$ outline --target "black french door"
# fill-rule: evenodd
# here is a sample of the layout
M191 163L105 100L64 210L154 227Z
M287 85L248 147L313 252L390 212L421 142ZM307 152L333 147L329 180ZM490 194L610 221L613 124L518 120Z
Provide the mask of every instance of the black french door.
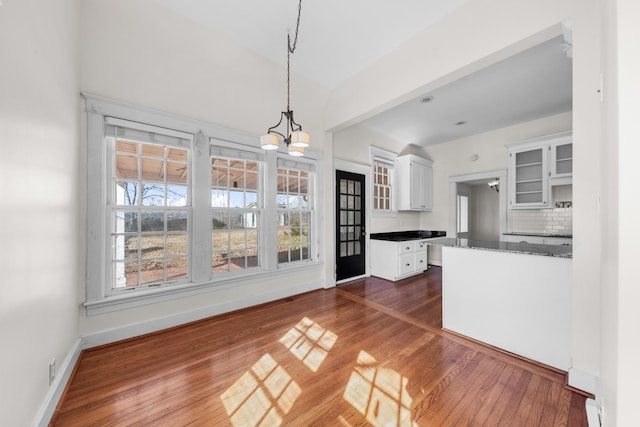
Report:
M336 170L336 280L338 281L366 274L365 273L365 175Z

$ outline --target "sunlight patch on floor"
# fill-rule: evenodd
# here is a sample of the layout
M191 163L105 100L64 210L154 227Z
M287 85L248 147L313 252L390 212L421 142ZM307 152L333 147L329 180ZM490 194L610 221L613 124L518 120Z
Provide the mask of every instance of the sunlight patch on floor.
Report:
M301 389L286 371L267 353L227 390L221 395L221 399L233 425L237 427L242 426L279 426L282 422L283 416L288 413L301 393Z
M338 336L333 332L322 327L315 322L305 317L279 340L295 357L301 361L314 372L316 372L337 340Z
M375 427L385 427L398 426L417 427L417 423L411 420L411 407L412 399L406 389L409 380L393 369L378 367L376 359L366 352L361 350L357 360L357 365L352 373L343 397L348 402L357 410L366 417L367 421Z

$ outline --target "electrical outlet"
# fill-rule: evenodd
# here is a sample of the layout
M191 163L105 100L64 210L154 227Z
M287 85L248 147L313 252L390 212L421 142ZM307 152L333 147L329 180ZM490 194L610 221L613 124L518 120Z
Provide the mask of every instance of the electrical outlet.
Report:
M56 363L55 358L50 362L49 367L49 385L51 385L55 378L56 372Z

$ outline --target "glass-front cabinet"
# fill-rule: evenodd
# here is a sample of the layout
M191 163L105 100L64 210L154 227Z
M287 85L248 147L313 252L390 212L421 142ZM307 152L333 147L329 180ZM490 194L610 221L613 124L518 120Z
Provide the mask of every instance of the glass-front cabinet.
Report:
M551 185L557 185L571 183L572 165L572 138L570 132L556 135L519 142L509 146L509 207L522 209L531 208L543 208L551 206L550 193Z

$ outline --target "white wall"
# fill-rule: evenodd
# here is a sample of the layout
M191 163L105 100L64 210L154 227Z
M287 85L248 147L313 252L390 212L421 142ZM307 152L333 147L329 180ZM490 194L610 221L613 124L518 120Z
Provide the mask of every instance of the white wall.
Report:
M470 238L478 240L501 240L499 229L499 193L486 185L475 185L471 187L471 193Z
M255 134L255 145L259 143L258 136L279 120L280 113L286 106L286 68L266 59L239 45L223 35L205 29L198 24L173 12L157 2L142 0L85 0L81 4L81 87L83 91ZM93 344L107 337L118 337L109 330L116 328L127 328L125 334L143 332L257 303L331 283L333 271L332 248L332 228L325 219L332 217L332 204L319 203L324 245L321 257L325 264L312 274L295 272L258 280L248 279L225 289L216 288L198 295L147 305L143 307L90 316L83 315L80 320L80 335L89 336L86 342ZM321 112L328 95L325 89L292 74L292 105L297 120L312 134L312 147L322 155L324 149L330 158L322 162L320 201L325 197L325 189L332 179L331 143L326 144Z
M50 388L48 380L48 364L55 357L58 369L70 353L78 336L79 299L77 290L84 277L84 222L80 217L79 189L80 173L78 31L78 4L76 0L45 1L3 1L0 12L0 144L0 232L2 284L0 288L0 379L0 424L8 426L24 426L32 424Z
M640 111L637 100L640 95L640 57L638 50L640 35L637 30L637 23L640 18L640 4L634 0L617 0L604 3L604 54L603 69L606 91L603 105L604 119L603 142L600 153L603 159L603 185L608 191L603 191L601 204L602 210L601 226L603 239L602 256L602 346L600 350L602 357L602 401L604 405L604 421L606 426L619 426L636 425L638 421L637 401L640 378L640 344L638 338L640 287L640 272L638 268L638 243L640 239L640 225L637 219L640 203L636 186L640 179L640 171L638 167L640 131L637 124Z
M334 158L362 164L370 165L370 154L369 147L374 146L398 154L407 148L406 144L397 141L388 136L379 133L361 125L355 125L334 133L333 137L334 145ZM398 212L388 215L372 215L369 233L408 230L416 230L420 228L420 214L413 212ZM367 204L371 206L371 200Z
M596 349L600 348L600 286L601 240L598 201L602 192L600 183L605 174L601 169L601 148L605 141L601 139L600 125L601 121L598 91L600 79L600 12L601 0L552 0L517 2L506 0L477 0L466 3L459 9L349 80L332 92L326 111L326 124L331 129L340 129L415 97L471 72L558 34L558 23L569 18L573 22L574 95L573 126L574 136L574 247L572 317L572 349L574 368L591 376L600 376L600 356ZM432 213L423 214L421 225L425 228L440 228L447 225L446 212L434 209ZM445 198L446 190L434 189L434 206L439 206ZM434 158L434 168L439 162Z

